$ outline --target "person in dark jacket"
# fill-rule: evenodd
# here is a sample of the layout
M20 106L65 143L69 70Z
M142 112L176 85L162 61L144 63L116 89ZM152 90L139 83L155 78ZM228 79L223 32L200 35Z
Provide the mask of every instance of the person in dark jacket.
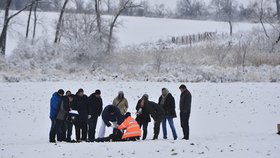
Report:
M58 91L53 94L50 100L50 113L49 117L51 120L51 127L49 135L49 142L53 143L55 142L55 138L53 136L56 132L55 133L56 120L55 118L58 110L59 104L61 98L64 94L64 90L60 89Z
M189 140L189 121L191 109L192 96L191 94L184 84L182 84L179 88L181 92L180 99L180 117L181 125L183 132L184 136L183 139Z
M70 104L73 100L74 96L72 95L68 96L65 96L61 98L59 103L58 110L55 116L55 124L54 129L51 133L50 131L50 140L52 140L52 142L55 142L55 135L57 135L57 141L63 141L63 137L62 128L63 123L66 118L66 116L69 110Z
M141 102L141 106L143 106L146 111L150 114L154 121L154 133L153 140L158 139L158 137L160 130L160 125L164 115L164 111L162 107L158 104L154 102L150 101L149 101L147 97L143 97L142 101Z
M151 122L150 115L147 111L147 110L143 108L144 106L145 105L141 105L141 102L144 97L148 98L148 95L146 94L144 94L140 100L138 100L136 107L137 113L136 111L137 118L136 116L136 121L137 121L141 129L142 125L143 127L143 133L142 140L145 140L147 136L147 131L148 123Z
M92 140L95 142L111 142L124 141L122 140L123 132L116 128L114 128L113 131L114 132L107 137L99 138Z
M123 116L120 111L119 108L113 105L107 105L104 109L102 113L102 123L99 131L99 135L98 138L103 138L105 134L105 127L111 127L113 128L118 126L116 125L120 125L124 120Z
M164 116L162 121L163 137L165 139L167 139L167 135L166 122L168 120L173 136L174 140L178 139L177 138L177 135L173 120L176 116L175 106L175 102L174 98L171 93L169 93L168 89L164 88L162 88L162 94L159 98L158 104L162 106L164 110Z
M74 126L75 124L76 137L76 141L87 141L87 129L88 111L88 97L84 94L84 90L83 89L79 89L74 99L74 110L77 110L79 115L78 114L78 118L77 116ZM82 129L82 139L80 139L81 137L80 133L81 131Z
M88 128L89 126L88 137L89 141L93 141L95 139L96 127L98 118L101 114L103 106L103 102L101 96L101 92L100 90L96 90L95 93L91 94L89 98L89 105L88 110L89 108L88 115Z

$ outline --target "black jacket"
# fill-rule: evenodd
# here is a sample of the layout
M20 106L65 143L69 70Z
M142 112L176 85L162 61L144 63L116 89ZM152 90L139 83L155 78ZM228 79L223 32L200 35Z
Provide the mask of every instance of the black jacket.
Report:
M180 99L180 112L185 113L190 113L191 111L191 106L192 96L190 92L186 89L182 94L181 92Z
M99 98L95 96L95 93L93 93L93 95L92 93L88 99L88 114L94 116L100 116L103 108L103 102L101 97L99 97Z
M145 101L144 108L152 117L154 121L161 121L163 118L164 114L164 110L161 106L154 102L150 101Z
M84 122L87 121L88 117L88 97L85 95L84 95L81 97L77 95L76 95L74 99L74 107L73 109L78 111L79 115L79 119Z
M63 98L62 96L58 105L58 109L56 113L55 118L59 120L65 120L68 112L69 110L69 106L70 108L69 104L69 100L67 96L63 96Z
M105 107L102 113L102 118L107 127L110 127L111 125L112 124L108 121L114 122L117 121L117 124L120 125L124 120L123 116L118 108L119 107L117 107L113 105L109 105ZM109 109L112 108L113 108L114 112L114 114L112 115L110 115Z
M167 95L163 105L161 105L163 107L165 114L165 116L170 117L171 117L175 118L176 116L175 106L175 102L174 98L171 93L167 93L169 94ZM159 99L158 104L160 105L162 98L162 96L160 96Z
M142 108L142 112L138 115L137 116L135 120L140 124L146 123L151 121L150 115L146 109L147 108ZM142 99L140 99L137 104L136 107L137 112L141 107L140 108L141 100Z

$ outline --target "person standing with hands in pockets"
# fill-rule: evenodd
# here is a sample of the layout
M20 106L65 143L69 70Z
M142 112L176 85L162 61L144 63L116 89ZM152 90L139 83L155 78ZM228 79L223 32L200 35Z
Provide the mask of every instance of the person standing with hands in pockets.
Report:
M183 132L184 136L183 139L189 140L189 121L191 109L192 96L191 94L184 84L181 84L179 88L181 92L180 99L180 117L181 125Z

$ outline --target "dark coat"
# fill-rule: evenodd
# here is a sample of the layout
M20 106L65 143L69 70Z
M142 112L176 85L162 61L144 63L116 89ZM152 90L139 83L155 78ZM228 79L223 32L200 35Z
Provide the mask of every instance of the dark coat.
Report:
M191 106L192 96L190 92L186 89L185 91L181 93L180 98L180 112L185 113L190 113L191 111Z
M84 95L81 97L77 95L74 98L74 103L73 108L74 106L73 110L77 110L79 114L78 119L79 117L79 120L84 122L87 121L88 117L88 97L85 95Z
M152 117L154 121L161 121L163 119L164 113L164 109L158 104L154 102L150 101L145 101L144 108Z
M124 120L123 116L118 108L119 107L117 107L113 105L109 105L105 107L102 113L102 118L107 127L110 127L111 125L112 124L108 121L115 122L117 121L117 124L120 125ZM111 110L109 109L113 109L114 113L112 116L109 111Z
M89 115L96 116L96 117L101 115L101 114L103 107L103 102L101 97L96 97L94 92L93 94L91 94L88 101L89 104L88 111L89 109L88 113Z
M137 116L135 120L140 124L146 123L151 121L150 115L146 109L144 108L143 107L141 114L137 115ZM141 107L140 108L141 100L142 99L140 99L137 104L136 107L137 112Z
M161 105L163 107L165 114L165 116L174 118L176 117L175 104L175 100L171 93L167 93L169 94L167 95L163 105ZM160 105L162 98L162 96L160 96L159 99L158 104Z
M62 96L64 97L61 97L58 107L58 108L55 118L58 120L65 120L68 112L70 108L68 107L70 107L69 104L69 100L67 96Z

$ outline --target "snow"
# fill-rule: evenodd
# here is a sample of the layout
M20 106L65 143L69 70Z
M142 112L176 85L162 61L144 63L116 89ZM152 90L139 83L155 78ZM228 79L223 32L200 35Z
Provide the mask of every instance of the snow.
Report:
M171 39L171 36L180 36L201 33L207 32L228 33L229 31L228 23L224 22L205 21L193 20L184 20L160 18L134 17L120 16L119 20L120 24L115 30L116 36L119 40L118 47L121 48L125 47L129 45L138 45L144 43L154 42L163 39ZM7 56L11 55L14 48L16 48L19 39L25 37L26 23L28 16L28 12L24 12L12 19L12 24L9 28L8 36L7 41L7 50L6 52ZM52 41L54 40L55 30L55 24L59 16L59 13L43 12L38 12L38 19L39 23L37 26L36 37L35 42L42 38ZM260 24L244 23L234 23L233 29L234 33L242 31L249 31L253 28L262 26ZM107 20L111 18L108 16L103 16ZM2 25L2 21L0 21L0 29ZM30 38L32 35L32 29L30 32ZM4 14L0 14L0 20L3 15ZM31 25L30 29L34 27Z
M276 127L279 122L280 110L280 83L188 83L186 84L193 97L191 118L190 119L190 141L181 140L182 134L179 122L179 118L175 118L174 121L179 138L178 140L172 140L171 132L168 127L168 140L162 139L162 133L160 133L159 140L151 140L153 132L153 124L149 123L147 140L134 142L80 143L69 144L64 142L55 144L48 143L48 134L50 126L49 113L49 101L53 92L61 88L75 92L79 88L84 88L85 93L89 95L97 89L101 89L101 95L105 105L110 104L119 91L123 90L128 101L130 110L134 116L136 101L145 93L149 94L150 100L157 101L162 87L166 87L175 96L177 115L179 115L178 106L180 93L178 88L181 83L132 82L103 82L89 81L85 82L79 81L69 82L38 82L0 83L0 136L0 154L2 158L11 157L29 158L32 157L66 157L70 158L75 157L133 157L137 158L150 157L181 157L234 158L238 157L271 158L278 158L280 153L280 136L276 134ZM100 117L97 126L97 132L99 131L100 123ZM111 131L107 128L107 136Z

